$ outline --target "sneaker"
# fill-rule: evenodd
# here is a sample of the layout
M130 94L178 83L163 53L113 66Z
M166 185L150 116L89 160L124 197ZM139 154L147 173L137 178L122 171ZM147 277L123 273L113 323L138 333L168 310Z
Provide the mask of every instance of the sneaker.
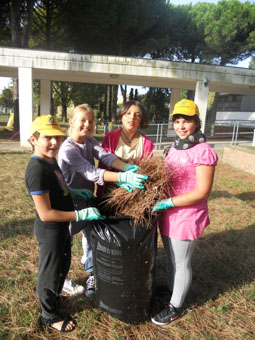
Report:
M71 295L79 294L83 293L85 289L84 286L80 285L79 285L72 279L66 279L64 282L64 284L62 290L65 292L70 294Z
M94 296L95 292L95 282L94 275L95 274L91 273L86 282L86 287L85 294L87 297L91 297Z
M168 304L170 305L167 305L165 309L164 309L156 315L155 316L151 318L151 321L157 325L161 325L160 326L164 325L169 324L179 318L182 311L182 308L175 308L172 304Z

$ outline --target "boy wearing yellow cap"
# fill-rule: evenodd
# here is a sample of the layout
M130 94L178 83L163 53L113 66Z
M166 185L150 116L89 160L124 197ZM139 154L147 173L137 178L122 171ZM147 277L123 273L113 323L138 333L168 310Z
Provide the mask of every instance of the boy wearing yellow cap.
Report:
M69 270L71 259L71 242L69 230L69 221L81 221L97 219L103 219L98 210L94 208L90 208L74 211L71 195L65 183L60 169L55 158L65 135L55 117L50 115L45 115L36 118L32 123L30 141L33 147L34 152L30 159L26 170L25 179L27 189L33 200L36 209L35 234L39 244L39 264L37 286L37 292L42 311L41 322L44 326L48 326L62 332L72 331L75 327L74 321L70 318L63 318L59 313L60 293L62 289L65 278Z
M162 311L151 318L152 322L158 325L164 325L169 324L179 318L183 310L183 306L185 298L191 284L192 274L191 261L196 242L210 222L209 220L207 200L212 188L215 167L217 163L217 154L206 142L206 136L200 131L201 125L198 107L192 100L184 99L176 103L172 115L173 126L176 134L173 146L169 148L165 161L166 167L170 166L173 170L169 186L168 199L162 200L156 203L152 211L161 211L160 222L160 230L168 261L167 266L169 289L172 293L170 301L167 301L167 306Z

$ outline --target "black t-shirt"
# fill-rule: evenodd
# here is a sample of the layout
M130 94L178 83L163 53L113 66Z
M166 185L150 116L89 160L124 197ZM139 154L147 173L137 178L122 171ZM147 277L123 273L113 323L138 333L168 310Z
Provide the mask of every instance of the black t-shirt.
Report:
M49 162L37 156L32 155L29 162L27 166L25 177L25 181L27 189L30 195L37 194L49 193L50 200L51 204L51 208L62 211L73 211L74 209L71 197L68 189L65 183L63 176L55 158ZM38 213L36 212L36 225L42 225L46 227L59 227L68 226L69 222L42 222L39 217Z

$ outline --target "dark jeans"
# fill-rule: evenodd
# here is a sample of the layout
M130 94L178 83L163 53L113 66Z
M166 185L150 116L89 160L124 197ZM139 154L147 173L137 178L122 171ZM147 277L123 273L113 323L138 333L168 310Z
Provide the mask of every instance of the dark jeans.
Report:
M37 240L39 243L39 265L37 285L37 293L42 311L42 316L47 319L51 319L58 316L58 297L62 289L64 282L69 270L71 262L71 240L68 226L64 227L50 228L35 225L35 233Z

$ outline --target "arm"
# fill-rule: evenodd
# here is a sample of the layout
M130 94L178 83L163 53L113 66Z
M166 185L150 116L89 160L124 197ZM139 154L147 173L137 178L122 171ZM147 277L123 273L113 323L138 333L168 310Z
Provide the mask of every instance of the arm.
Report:
M105 216L102 216L97 208L87 208L76 211L62 211L51 208L49 193L46 193L38 195L32 195L33 200L38 214L42 222L62 222L77 221L75 222L84 221L89 221L94 220L105 219Z
M215 167L214 165L208 166L196 166L196 188L178 196L174 196L167 199L161 200L157 202L153 208L152 212L159 210L165 210L169 208L175 207L180 207L193 205L207 198L210 194L213 182Z
M213 182L215 169L215 166L208 166L202 165L196 167L196 188L188 192L181 195L172 197L172 199L174 206L188 206L193 205L199 202L204 199L208 198L210 194Z
M42 222L61 222L76 221L76 215L75 211L63 211L52 209L51 206L49 195L49 193L43 193L45 194L36 195L32 195L36 210Z

